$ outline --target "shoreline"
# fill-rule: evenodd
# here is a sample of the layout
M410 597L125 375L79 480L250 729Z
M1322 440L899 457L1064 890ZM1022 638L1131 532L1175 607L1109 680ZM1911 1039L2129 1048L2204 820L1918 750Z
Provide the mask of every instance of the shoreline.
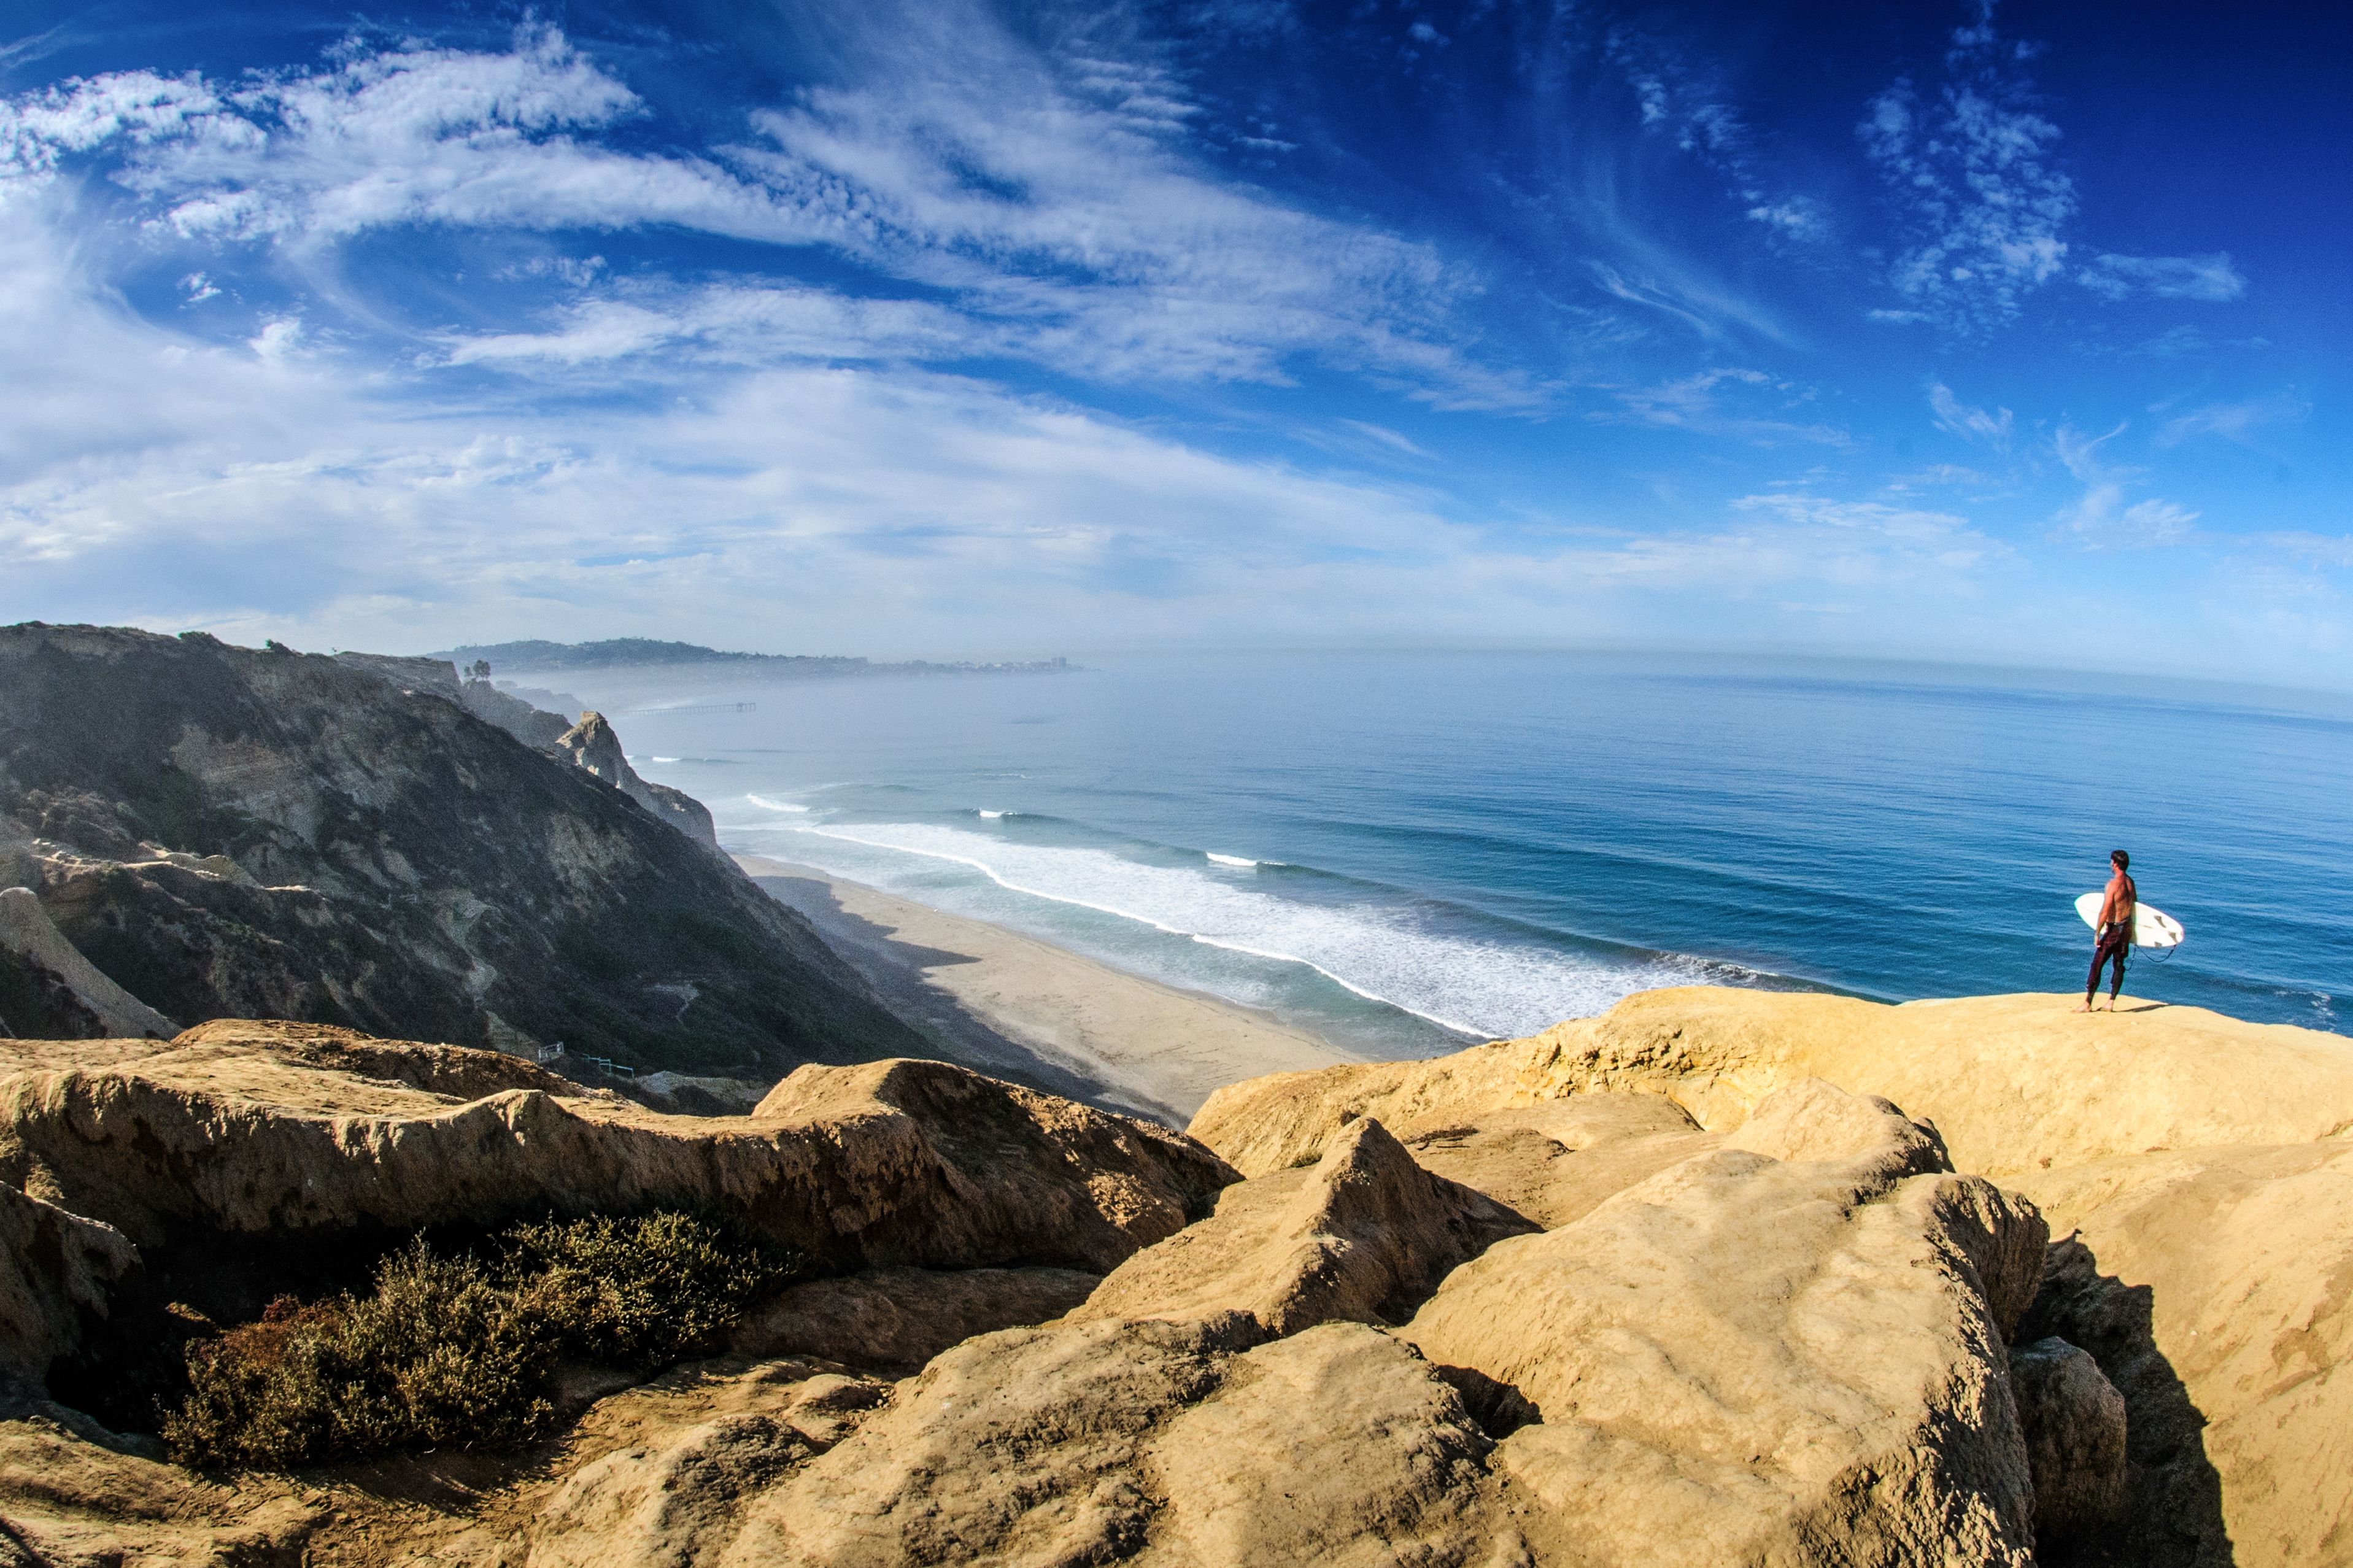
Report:
M829 946L948 1059L1049 1089L1183 1127L1210 1092L1227 1083L1271 1073L1319 1068L1368 1059L1265 1014L1219 998L1132 974L1022 932L939 910L788 860L744 853L730 857L763 890L809 920Z

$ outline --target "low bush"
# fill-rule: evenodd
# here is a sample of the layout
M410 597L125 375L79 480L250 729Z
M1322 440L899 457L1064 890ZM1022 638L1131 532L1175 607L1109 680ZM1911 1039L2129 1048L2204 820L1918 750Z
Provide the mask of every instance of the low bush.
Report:
M688 1215L669 1212L522 1226L500 1236L492 1262L434 1255L420 1238L380 1263L369 1295L347 1294L308 1305L280 1297L259 1321L188 1347L189 1395L163 1423L174 1456L185 1464L285 1467L448 1443L506 1447L544 1436L554 1421L551 1378L560 1359L648 1370L714 1344L751 1302L789 1279L797 1261L781 1251Z

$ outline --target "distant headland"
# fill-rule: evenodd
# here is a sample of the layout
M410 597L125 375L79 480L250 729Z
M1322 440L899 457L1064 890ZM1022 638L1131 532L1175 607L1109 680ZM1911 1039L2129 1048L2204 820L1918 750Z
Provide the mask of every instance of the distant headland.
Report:
M448 659L463 668L482 660L501 670L535 672L593 668L719 664L749 668L763 675L787 677L839 677L885 675L1046 674L1072 672L1083 668L1062 658L1028 661L878 662L857 657L763 654L720 650L688 643L632 637L574 644L533 640L459 647L430 657Z

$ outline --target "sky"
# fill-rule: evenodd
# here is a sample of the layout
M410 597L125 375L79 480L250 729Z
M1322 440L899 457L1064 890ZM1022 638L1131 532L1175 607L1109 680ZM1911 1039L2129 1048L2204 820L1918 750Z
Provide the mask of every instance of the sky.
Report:
M665 637L761 651L999 658L1125 648L1546 646L1770 650L2180 673L2353 687L2353 108L2348 16L2169 5L1511 4L1511 0L989 5L975 0L757 0L383 10L16 1L0 32L0 620L92 621L396 651L523 637Z

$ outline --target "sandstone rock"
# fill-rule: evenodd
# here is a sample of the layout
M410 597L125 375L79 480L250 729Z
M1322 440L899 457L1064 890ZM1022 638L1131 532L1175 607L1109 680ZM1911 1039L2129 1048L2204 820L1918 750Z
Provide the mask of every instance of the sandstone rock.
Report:
M888 1395L887 1385L817 1372L809 1363L783 1361L727 1377L716 1363L682 1370L657 1386L614 1400L596 1426L625 1442L573 1444L573 1451L555 1462L553 1483L502 1510L513 1526L496 1560L515 1568L599 1568L615 1563L678 1568L715 1560L733 1541L747 1505L804 1461L836 1444Z
M2055 1547L2116 1524L2124 1506L2126 1477L2126 1407L2123 1397L2103 1374L2091 1354L2056 1337L2047 1337L2010 1352L2010 1376L2033 1480L2035 1540L2046 1555Z
M75 1346L82 1315L105 1316L111 1287L135 1265L134 1250L123 1235L111 1227L69 1213L11 1185L0 1184L0 1380L37 1386L49 1362Z
M1145 1449L1145 1468L1166 1500L1145 1562L1226 1568L1289 1563L1349 1568L1510 1563L1525 1547L1485 1503L1483 1458L1491 1446L1450 1387L1406 1346L1386 1334L1355 1324L1329 1324L1260 1347L1231 1362L1215 1395L1177 1414Z
M2052 1251L2052 1277L2021 1332L2059 1335L2091 1352L2126 1403L2128 1472L2123 1521L2105 1549L2109 1561L2254 1567L2341 1562L2353 1555L2353 1142L2341 1136L2297 1145L2187 1150L2106 1160L2037 1174L2021 1184L2077 1236Z
M369 673L399 689L441 696L454 701L460 698L461 683L453 661L429 657L374 654L358 651L343 651L333 656L340 664Z
M519 696L500 690L485 679L466 679L460 684L458 699L469 712L509 732L524 744L539 750L550 750L556 746L571 724L558 713L542 710Z
M1409 1349L1371 1327L1333 1323L1237 1355L1237 1342L1213 1323L1104 1321L988 1335L944 1353L843 1445L810 1463L759 1500L724 1562L733 1564L999 1563L1020 1568L1118 1560L1169 1568L1237 1568L1269 1563L1451 1565L1486 1562L1502 1534L1485 1517L1481 1458L1488 1445L1451 1389Z
M602 714L588 710L556 740L555 747L580 768L606 782L659 819L717 854L718 845L709 810L682 792L642 779L628 761L617 736Z
M1377 1118L1398 1138L1410 1141L1424 1133L1472 1126L1498 1111L1558 1098L1541 1079L1524 1080L1521 1055L1513 1042L1497 1042L1430 1061L1349 1064L1305 1072L1269 1075L1226 1086L1210 1094L1187 1130L1249 1178L1314 1163L1334 1135L1362 1118Z
M1404 1140L1418 1163L1433 1173L1479 1191L1547 1229L1577 1218L1609 1196L1684 1158L1717 1146L1722 1135L1702 1132L1674 1102L1660 1095L1598 1092L1514 1108L1472 1112L1476 1121L1419 1130Z
M330 1510L311 1489L273 1477L240 1477L233 1485L209 1480L137 1451L77 1412L43 1401L0 1402L0 1562L45 1568L90 1568L115 1564L289 1564L302 1562L305 1545L326 1521Z
M248 1026L193 1031L184 1044L54 1043L1 1052L0 1183L65 1212L26 1208L49 1234L79 1236L72 1215L120 1228L158 1269L250 1253L235 1237L269 1235L301 1249L443 1222L491 1225L543 1213L633 1212L660 1205L725 1212L831 1268L902 1265L955 1268L1040 1262L1101 1274L1205 1213L1232 1173L1181 1135L933 1063L895 1061L847 1069L804 1068L777 1087L756 1118L670 1118L566 1085L533 1065L487 1053L310 1037L290 1026L290 1049ZM54 1321L70 1321L71 1270L51 1282ZM24 1353L58 1348L45 1330Z
M1050 1267L935 1270L890 1268L791 1286L748 1318L733 1337L738 1355L807 1355L899 1375L912 1373L946 1349L980 1334L1050 1321L1082 1303L1102 1280L1098 1274Z
M1232 1333L1201 1323L1101 1321L1000 1332L971 1341L941 1355L853 1436L760 1500L723 1563L732 1565L827 1564L830 1568L900 1568L906 1563L990 1563L1021 1566L1101 1562L1133 1556L1148 1538L1155 1508L1142 1476L1143 1450L1159 1426L1216 1388L1238 1343Z
M72 1003L89 1015L96 1034L113 1037L169 1038L179 1032L176 1025L128 993L91 964L57 929L29 887L0 887L0 953L12 955L27 968L49 976L69 994Z
M1911 1172L1930 1142L1919 1128L1861 1146L1855 1133L1888 1120L1877 1104L1841 1104L1821 1085L1759 1108L1760 1142L1831 1158L1787 1161L1729 1148L1687 1159L1550 1233L1503 1242L1455 1272L1399 1334L1438 1363L1466 1368L1520 1391L1542 1418L1503 1439L1492 1460L1538 1515L1547 1550L1593 1563L2031 1562L2031 1489L1992 1299L2023 1302L2033 1283L1998 1276L2042 1246L2042 1223L2031 1208L1972 1178Z
M1281 1337L1330 1321L1400 1321L1456 1267L1500 1238L1533 1230L1531 1223L1477 1193L1424 1171L1378 1122L1364 1118L1339 1134L1314 1167L1258 1177L1223 1191L1213 1215L1139 1253L1115 1269L1071 1316L1071 1321L1145 1318L1217 1320L1237 1312L1250 1320L1259 1337Z
M1936 1125L1959 1167L1998 1177L2126 1153L2195 1146L2311 1142L2353 1125L2353 1047L2341 1037L2284 1026L2251 1025L2197 1008L2154 1005L2114 1015L2074 1016L2074 997L2029 994L1883 1005L1830 995L1700 987L1640 993L1597 1018L1576 1020L1526 1039L1480 1046L1435 1061L1350 1066L1250 1080L1213 1094L1191 1124L1193 1134L1251 1176L1314 1158L1333 1131L1355 1116L1376 1115L1408 1141L1430 1129L1599 1089L1666 1095L1707 1130L1735 1129L1767 1093L1799 1079L1816 1076L1855 1093L1883 1095Z

